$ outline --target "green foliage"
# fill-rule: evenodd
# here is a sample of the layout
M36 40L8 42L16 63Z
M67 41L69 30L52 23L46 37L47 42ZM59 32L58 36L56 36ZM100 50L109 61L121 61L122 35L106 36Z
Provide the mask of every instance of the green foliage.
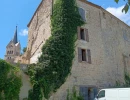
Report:
M83 100L83 97L79 94L77 92L75 88L73 87L71 94L69 90L67 92L67 100Z
M29 90L29 93L28 100L42 100L43 95L41 89L41 87L37 84L36 83L33 87L33 89Z
M51 36L46 42L43 46L42 50L42 54L39 58L39 60L36 66L37 66L34 70L31 71L32 73L31 79L33 83L33 89L31 93L35 97L32 100L36 100L35 98L38 100L41 100L42 91L43 89L44 97L48 99L52 92L55 92L65 81L71 70L72 62L74 57L75 43L75 42L77 38L77 27L83 25L84 23L79 14L76 4L75 0L56 0L56 2L53 7L53 14L51 20ZM40 91L34 88L37 87Z
M36 64L32 64L28 65L28 71L25 73L30 76L30 81L33 86L36 82L35 79L35 77L37 66Z
M125 71L124 77L125 83L122 84L118 81L116 81L116 85L114 87L118 88L129 87L130 87L130 75L126 72Z
M123 1L127 1L123 9L122 8L122 13L124 10L126 14L127 13L129 9L130 5L130 0L125 0ZM120 2L118 1L120 0L115 0L116 3Z
M25 53L27 48L28 47L24 47L23 49L23 53Z
M126 71L124 78L125 76L125 82L124 86L126 87L130 87L130 76Z
M18 100L19 98L20 87L22 86L21 78L19 74L20 70L18 68L11 65L3 60L0 59L0 100Z

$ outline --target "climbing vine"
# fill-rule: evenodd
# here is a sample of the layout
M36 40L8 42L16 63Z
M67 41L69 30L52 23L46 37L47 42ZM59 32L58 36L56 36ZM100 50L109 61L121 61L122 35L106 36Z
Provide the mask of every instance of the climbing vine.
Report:
M3 60L0 59L0 100L18 100L19 98L20 86L21 88L22 84L21 77L19 72L20 70L18 68L11 65Z
M113 87L119 88L126 87L130 87L130 76L128 72L126 70L124 73L124 80L125 82L124 83L120 83L120 81L116 81L116 85Z
M76 91L75 87L74 86L71 92L70 92L68 88L67 92L67 96L66 100L84 100L82 96Z
M41 100L42 98L42 92L47 100L53 91L54 93L65 81L71 70L72 63L74 56L75 46L75 42L77 38L77 27L83 25L84 23L79 14L77 6L75 0L56 0L56 1L53 7L53 14L51 20L51 36L42 47L42 54L39 58L38 63L34 66L36 66L35 71L30 71L33 72L31 80L33 83L33 88L34 89L30 90L30 95L32 96L32 100Z

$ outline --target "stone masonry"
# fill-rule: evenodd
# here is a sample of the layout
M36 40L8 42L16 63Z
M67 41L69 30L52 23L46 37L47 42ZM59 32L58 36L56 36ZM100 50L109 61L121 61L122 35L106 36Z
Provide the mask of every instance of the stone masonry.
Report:
M56 93L52 94L50 100L65 100L66 94L66 90L75 86L79 88L82 86L83 87L87 87L87 89L92 88L92 89L96 88L100 89L101 88L111 87L115 85L116 81L120 81L120 83L124 83L124 71L126 71L130 72L130 27L120 20L99 6L85 0L77 0L78 7L79 7L85 10L86 24L81 27L84 28L88 29L89 42L81 40L78 39L76 43L75 53L75 57L73 61L73 65L72 67L71 74L67 79L65 83L58 89ZM27 63L36 63L38 58L39 57L41 53L41 49L47 39L50 37L51 33L51 25L50 27L51 22L50 18L52 13L52 0L42 0L42 1L37 9L28 25L29 30L28 39L28 43L26 55L25 55L29 62ZM86 49L84 50L90 49L91 53L91 64L84 61L79 62L78 57L78 48ZM78 30L77 33L78 35Z

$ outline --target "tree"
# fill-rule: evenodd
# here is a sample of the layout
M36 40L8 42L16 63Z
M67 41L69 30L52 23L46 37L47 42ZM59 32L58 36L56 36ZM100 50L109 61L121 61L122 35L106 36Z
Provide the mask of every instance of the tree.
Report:
M122 13L124 10L126 14L127 13L129 9L130 5L130 0L127 0L128 1L125 0L123 1L127 1L126 2L126 3L123 9L122 8ZM118 1L120 0L115 0L116 3L120 2Z
M20 73L20 69L19 68L12 65L11 65L5 61L1 59L0 60L0 100L18 100L21 86L22 86L22 82Z
M28 47L24 47L23 49L23 53L25 53L27 48Z

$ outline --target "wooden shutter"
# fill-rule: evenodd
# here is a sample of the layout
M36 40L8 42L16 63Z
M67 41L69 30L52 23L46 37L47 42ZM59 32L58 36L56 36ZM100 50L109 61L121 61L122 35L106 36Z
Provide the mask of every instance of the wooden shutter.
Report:
M87 53L88 61L87 61L90 65L91 63L91 53L90 49L87 49Z
M80 87L80 93L79 91L80 94L83 98L83 100L88 100L88 88L86 87Z
M82 53L81 48L78 48L78 61L81 62L82 60Z
M97 88L95 86L94 91L94 97L96 97L98 92Z
M85 39L88 43L89 41L88 29L84 29L85 33L84 31L85 35Z
M86 20L85 10L82 8L77 8L79 9L79 13L83 21L87 21Z
M79 41L81 39L80 34L80 27L77 27L77 28L78 35L77 33L78 36Z

